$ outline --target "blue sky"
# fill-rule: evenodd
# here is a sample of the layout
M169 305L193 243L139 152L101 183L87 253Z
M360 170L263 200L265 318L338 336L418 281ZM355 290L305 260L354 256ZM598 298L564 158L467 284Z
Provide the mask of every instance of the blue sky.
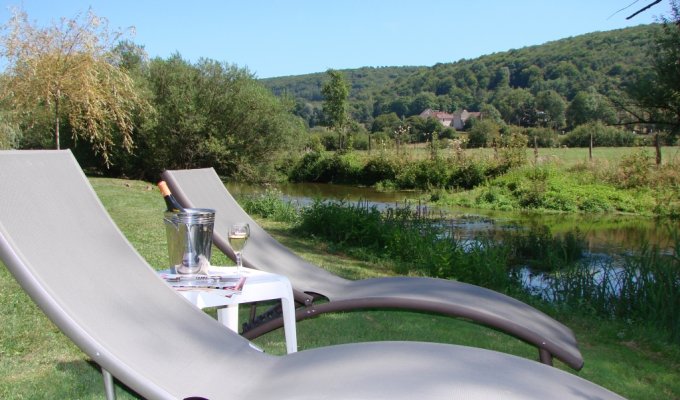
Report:
M414 0L260 0L222 1L66 0L0 0L0 23L6 23L10 14L9 7L19 7L26 11L30 20L40 25L48 25L62 17L71 18L91 7L96 15L108 18L111 29L135 27L136 33L130 39L144 46L150 57L166 58L176 52L193 63L202 57L246 67L259 78L321 72L330 69L389 66L420 65L426 66L520 48L596 31L604 31L654 22L658 16L668 12L669 5L667 0L629 21L624 18L648 4L651 0Z

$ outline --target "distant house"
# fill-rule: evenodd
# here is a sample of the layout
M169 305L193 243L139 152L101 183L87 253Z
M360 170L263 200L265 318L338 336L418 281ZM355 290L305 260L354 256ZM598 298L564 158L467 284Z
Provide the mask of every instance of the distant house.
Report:
M418 115L425 119L429 117L435 117L444 127L452 127L457 130L463 130L466 122L470 118L481 118L481 112L470 112L466 110L458 111L452 114L447 113L442 111L434 110L428 108Z
M481 118L481 112L470 112L464 109L462 111L458 111L453 114L454 117L452 126L457 130L463 130L466 122L470 118L477 118L477 119Z
M418 115L425 120L429 117L433 117L437 119L443 125L447 127L451 127L454 120L454 115L442 111L434 110L428 108Z

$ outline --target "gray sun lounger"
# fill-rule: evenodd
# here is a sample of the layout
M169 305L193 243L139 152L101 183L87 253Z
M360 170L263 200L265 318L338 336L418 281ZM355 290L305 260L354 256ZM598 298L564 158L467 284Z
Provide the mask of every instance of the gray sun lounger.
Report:
M622 399L614 393L569 373L526 359L486 350L453 345L411 342L387 342L342 345L308 350L279 357L262 353L251 346L248 340L229 330L169 288L126 239L107 213L70 151L0 151L0 258L22 287L61 331L103 369L107 398L115 397L114 377L145 399L179 399L196 396L212 399L454 399Z
M251 238L242 259L245 266L287 276L293 285L296 302L300 304L296 316L299 320L329 312L374 308L393 308L437 313L469 319L512 335L539 348L539 361L551 365L554 356L576 370L582 369L583 359L572 331L567 327L547 315L524 303L510 297L488 289L451 280L411 277L391 277L359 280L355 281L344 279L302 259L277 241L257 224L238 204L228 191L213 168L185 170L168 170L162 174L178 201L185 207L208 207L216 210L216 217L213 242L222 252L235 259L226 237L229 225L236 222L249 222L251 230ZM260 324L243 332L244 336L252 338L282 326L282 317L268 317ZM316 302L321 297L325 302Z

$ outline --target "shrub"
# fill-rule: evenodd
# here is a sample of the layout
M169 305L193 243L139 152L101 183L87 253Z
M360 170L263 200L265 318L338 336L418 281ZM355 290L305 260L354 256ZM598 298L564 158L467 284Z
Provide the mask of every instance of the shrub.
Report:
M344 183L357 183L361 174L361 166L356 157L351 154L339 154L327 155L327 153L317 152L309 152L303 156L293 168L289 176L291 181L298 182Z
M341 183L354 183L359 182L362 168L361 164L357 158L352 153L342 154L335 153L333 156L325 160L326 161L323 166L324 172L322 176L323 180L322 182Z
M534 147L534 142L538 147L547 148L558 147L560 143L558 135L554 130L547 128L531 128L527 130L528 144L530 147Z
M265 192L257 195L246 196L238 201L247 213L279 221L295 223L299 220L299 213L297 209L291 202L287 202L281 199L282 194L279 190L273 189L267 189Z
M610 178L610 182L621 188L631 188L648 186L653 178L653 169L654 163L651 154L645 149L623 156L620 161L615 171Z
M562 144L572 147L589 147L591 134L593 137L593 145L600 147L624 147L636 145L636 137L634 133L625 131L618 128L606 126L601 122L589 123L577 126L574 130L569 133L562 138Z
M499 125L491 120L480 120L473 125L469 132L467 145L469 148L484 147L490 146L493 141L500 138L500 125Z
M527 163L527 158L526 150L527 146L527 137L521 133L515 132L504 136L502 142L502 146L499 152L500 158L500 163L506 166L508 169L521 166Z
M468 190L480 185L484 183L486 179L486 171L487 173L486 165L482 162L469 162L454 169L449 178L448 186L454 188L460 188Z
M387 157L381 154L380 156L372 158L363 166L361 173L361 183L368 185L373 185L382 181L394 181L400 170L400 165L396 159Z
M292 169L289 175L290 180L294 182L318 182L323 173L323 164L326 157L324 152L313 151L305 154L295 165Z
M397 184L402 188L412 188L426 190L432 188L442 188L446 187L449 181L449 168L446 162L439 158L432 160L422 160L411 163L403 167L397 177Z

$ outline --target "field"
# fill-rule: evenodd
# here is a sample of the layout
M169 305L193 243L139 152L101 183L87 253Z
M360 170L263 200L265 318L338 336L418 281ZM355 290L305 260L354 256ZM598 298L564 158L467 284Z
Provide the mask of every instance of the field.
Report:
M554 162L562 166L569 167L577 164L589 162L589 148L538 148L539 163ZM592 152L593 162L600 163L614 163L620 161L622 157L627 156L639 151L647 151L653 158L656 150L652 147L595 147ZM430 151L427 144L419 143L419 144L404 146L403 151L408 158L414 160L423 159L430 156ZM680 147L663 146L661 150L663 164L680 163ZM477 159L492 159L495 151L491 148L474 148L464 150L465 154ZM534 148L527 148L526 153L528 162L534 162L535 158ZM445 147L440 150L442 157L453 154L451 149ZM368 151L357 152L364 157L368 156ZM395 149L390 149L387 153L394 153ZM378 153L374 149L371 154Z

